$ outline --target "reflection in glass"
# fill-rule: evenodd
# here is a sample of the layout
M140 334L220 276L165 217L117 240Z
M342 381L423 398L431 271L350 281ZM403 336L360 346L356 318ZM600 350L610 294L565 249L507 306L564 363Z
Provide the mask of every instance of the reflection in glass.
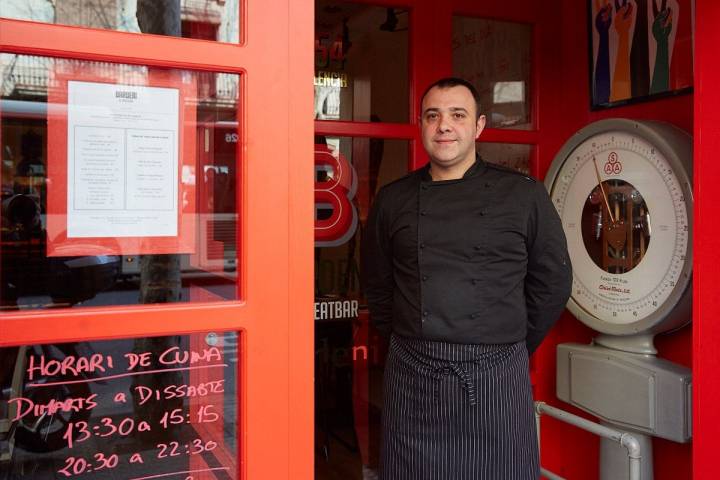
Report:
M315 7L315 118L321 120L407 122L409 109L408 70L408 11L400 8L383 8L360 4L339 2L332 0L316 0Z
M41 480L81 476L85 478L146 478L150 476L179 476L208 464L215 469L204 473L206 479L235 479L237 470L238 381L239 337L235 332L210 332L189 335L0 348L0 361L4 367L0 373L0 477L10 479L30 478Z
M487 142L477 142L476 147L477 151L486 162L495 164L518 171L526 175L530 175L530 157L533 147L532 145L522 144L491 143Z
M487 116L487 126L493 128L532 129L530 106L530 90L532 30L530 25L478 18L454 16L452 26L453 75L466 79L476 87L481 95L482 113Z
M380 187L404 175L407 171L409 141L376 138L316 137L316 183L315 302L316 454L316 479L377 478L379 454L381 397L385 346L381 339L371 326L365 300L360 287L360 246L369 210Z
M237 299L237 148L238 76L224 73L182 71L138 66L5 54L0 54L0 75L4 80L0 92L0 136L2 143L2 223L0 253L0 297L2 310ZM59 101L70 80L88 80L91 86L117 86L123 94L140 91L159 79L181 92L181 140L176 142L181 164L177 172L178 226L193 226L176 236L146 238L145 246L122 243L121 232L108 238L87 238L81 250L66 254L49 252L50 241L55 245L56 237L48 238L48 223L66 220L48 214L48 193L67 186L48 172L67 171L69 154L67 144L68 105ZM159 160L154 160L151 147L141 156L128 158L147 167L146 174L135 172L146 185L141 189L148 200L158 193L151 188ZM153 251L146 246L182 237L187 248L172 250L171 254ZM97 177L91 186L100 200L116 179L117 172L108 177ZM114 113L118 117L139 114L128 104ZM148 211L137 213L140 217L152 211L152 201L144 201ZM112 218L98 213L100 221ZM100 132L108 128L89 125ZM107 247L116 241L121 247Z
M590 257L598 267L609 273L620 274L629 272L641 262L650 244L651 230L651 221L650 212L642 195L633 185L623 180L607 180L596 186L589 194L582 211L582 232L584 245Z
M316 205L315 214L316 226L315 281L316 299L339 297L363 301L359 281L359 253L362 231L375 196L380 187L407 173L408 141L371 138L316 137L315 153ZM323 227L323 221L333 218L333 226L340 226L329 231ZM336 197L345 197L338 201L332 199ZM336 161L328 160L328 156L333 157ZM328 192L326 201L323 192Z
M80 26L129 32L159 34L232 43L238 43L240 36L240 8L238 0L58 0L54 1L42 0L3 0L0 4L0 17L76 26Z

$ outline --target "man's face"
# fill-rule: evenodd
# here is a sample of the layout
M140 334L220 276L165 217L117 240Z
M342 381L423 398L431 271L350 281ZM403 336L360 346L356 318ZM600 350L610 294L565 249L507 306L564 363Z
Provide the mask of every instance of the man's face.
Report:
M430 157L431 164L434 168L447 169L457 166L469 166L475 161L475 141L479 136L485 125L485 116L480 116L476 121L476 104L471 92L465 86L455 86L448 88L442 88L434 87L427 93L422 103L421 134L424 147Z

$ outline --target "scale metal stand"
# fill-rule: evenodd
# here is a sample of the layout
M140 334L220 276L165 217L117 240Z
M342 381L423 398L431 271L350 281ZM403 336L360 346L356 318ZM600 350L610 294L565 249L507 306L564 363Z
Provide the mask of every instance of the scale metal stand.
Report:
M691 413L692 395L691 370L685 367L657 357L650 335L627 337L600 335L589 345L569 343L557 345L557 394L558 398L596 416L607 426L630 432L639 440L641 448L641 480L653 480L652 435L681 443L687 443L692 437L692 417ZM629 464L627 453L622 446L610 440L602 439L600 447L600 480L620 480L628 478Z

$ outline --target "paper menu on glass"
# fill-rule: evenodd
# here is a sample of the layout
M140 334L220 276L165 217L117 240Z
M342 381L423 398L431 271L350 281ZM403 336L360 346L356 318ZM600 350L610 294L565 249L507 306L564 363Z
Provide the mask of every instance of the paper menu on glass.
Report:
M74 81L68 81L67 202L67 238L101 237L157 237L178 235L178 205L179 89Z

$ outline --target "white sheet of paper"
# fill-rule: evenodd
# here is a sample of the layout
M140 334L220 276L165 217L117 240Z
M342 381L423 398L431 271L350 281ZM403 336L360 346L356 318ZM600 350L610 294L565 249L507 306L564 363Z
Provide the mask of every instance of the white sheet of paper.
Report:
M68 81L68 137L67 238L174 236L178 235L178 166L179 136L179 89Z

